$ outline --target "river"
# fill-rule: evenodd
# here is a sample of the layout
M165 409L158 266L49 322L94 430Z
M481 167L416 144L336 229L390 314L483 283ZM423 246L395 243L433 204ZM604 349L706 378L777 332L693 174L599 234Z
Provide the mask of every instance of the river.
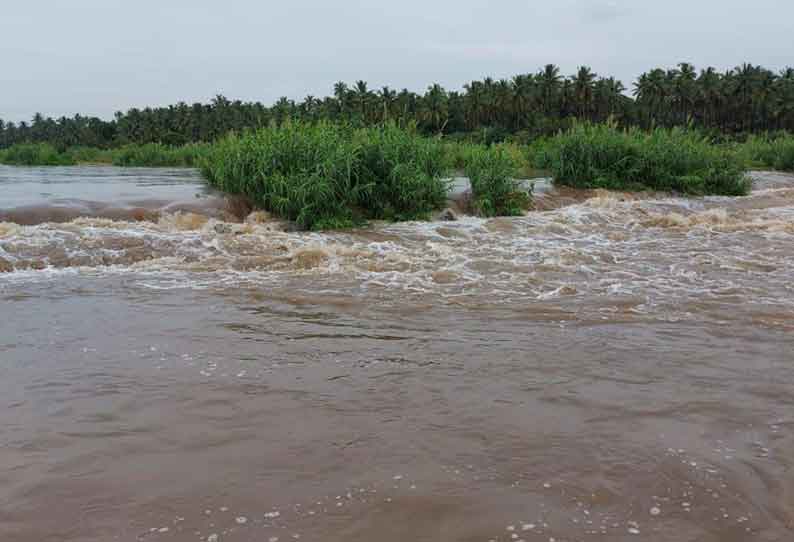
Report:
M233 542L579 541L728 542L792 540L794 513L794 176L756 172L753 193L744 198L694 198L549 189L538 196L538 210L524 217L374 225L356 232L299 233L206 189L193 171L92 168L0 168L0 175L0 540L13 542L188 541Z

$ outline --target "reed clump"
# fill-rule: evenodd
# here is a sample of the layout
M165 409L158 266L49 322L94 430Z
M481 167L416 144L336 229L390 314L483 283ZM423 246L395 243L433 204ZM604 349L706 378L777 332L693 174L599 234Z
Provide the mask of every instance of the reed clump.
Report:
M764 136L752 135L745 142L738 145L736 151L748 167L755 168L767 168L782 171L794 172L794 136L787 133L780 133L773 136Z
M471 207L476 214L487 217L498 216L519 216L525 213L531 204L531 187L525 187L516 179L517 173L521 165L521 158L517 157L513 147L502 145L498 145L487 148L477 148L472 150L465 159L464 170L471 183Z
M109 164L125 167L196 167L209 150L209 144L193 143L182 146L170 146L159 143L130 144L114 149L104 149L80 146L60 150L47 143L19 143L0 151L0 163L11 165L36 166L67 166L81 164Z
M212 185L226 192L242 194L264 209L309 229L331 229L355 226L369 219L410 220L427 218L431 212L444 206L448 189L446 159L439 140L421 137L414 129L403 129L392 123L374 127L358 128L345 124L295 122L227 136L216 143L202 162L202 173Z
M59 152L55 147L47 143L19 143L8 148L0 150L0 163L9 165L30 166L64 166L73 165L76 163L72 157L64 153Z
M199 163L208 154L209 145L201 143L193 143L175 147L157 143L150 143L146 144L130 144L111 151L110 156L112 165L127 167L198 167Z
M537 159L538 166L550 168L556 183L587 189L600 188L618 190L653 190L695 195L717 194L734 196L748 194L750 187L745 165L737 153L711 143L697 132L683 128L665 129L659 128L649 131L634 129L622 130L612 124L598 124L580 123L546 142Z

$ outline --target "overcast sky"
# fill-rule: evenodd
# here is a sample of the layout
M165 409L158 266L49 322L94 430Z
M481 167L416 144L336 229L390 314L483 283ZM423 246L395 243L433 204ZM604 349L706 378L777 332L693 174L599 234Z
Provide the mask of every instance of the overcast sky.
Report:
M272 102L282 95L301 100L305 95L326 96L335 81L365 79L373 89L384 85L420 91L436 81L448 88L458 88L470 80L488 75L498 78L535 71L548 62L560 65L564 74L572 74L580 64L590 65L599 75L615 75L629 85L638 74L654 66L673 66L681 60L725 69L747 61L777 69L794 63L794 0L284 0L6 0L0 12L0 118L16 121L28 119L37 111L53 116L81 113L109 118L117 110L187 101L206 101L219 92L231 98Z

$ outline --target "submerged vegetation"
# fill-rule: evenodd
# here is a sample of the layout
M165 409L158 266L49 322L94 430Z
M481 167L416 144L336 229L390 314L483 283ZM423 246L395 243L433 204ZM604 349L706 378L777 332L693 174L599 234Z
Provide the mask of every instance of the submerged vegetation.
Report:
M0 163L4 164L26 166L58 166L73 165L76 163L72 157L64 153L61 153L51 145L46 143L20 143L6 149L0 149Z
M198 167L202 159L209 153L209 144L193 143L177 147L169 146L158 143L150 143L142 145L129 144L110 152L112 165L131 167Z
M424 218L445 204L447 192L444 152L439 142L389 123L381 127L355 128L349 125L325 123L308 124L296 122L228 136L215 144L201 168L211 185L225 191L244 195L263 208L306 228L319 229L348 227L369 219L407 220Z
M530 145L512 142L487 145L438 136L424 137L415 126L404 128L393 122L365 127L344 123L295 121L231 134L211 144L191 144L175 147L159 144L129 145L116 149L75 147L61 152L47 143L15 145L0 152L0 163L23 165L70 165L78 163L114 164L121 166L199 167L211 185L227 192L245 195L255 205L309 229L333 229L353 226L371 219L410 220L425 218L445 205L451 176L463 174L471 180L469 211L481 216L521 216L532 204L532 194L526 180L544 173L560 184L586 189L653 190L692 195L745 195L750 189L746 169L765 168L794 171L794 137L781 133L776 136L751 136L744 142L717 143L697 130L681 128L621 128L615 123L578 123L552 137L535 139Z
M519 163L515 156L510 153L508 149L502 146L494 146L490 148L473 148L465 160L464 171L471 183L471 206L473 211L480 216L520 216L528 209L531 203L531 194L530 189L523 187L520 182L516 179Z
M737 152L749 167L777 169L783 171L794 172L794 137L778 134L778 136L771 138L767 136L752 136L744 143L736 147Z
M461 169L471 179L471 209L479 216L522 215L531 204L531 191L516 180L521 152L518 147L442 143L441 139L422 137L413 128L404 129L391 122L377 127L358 128L345 124L295 122L227 136L213 146L202 166L203 174L213 186L230 193L242 194L264 209L311 229L341 228L361 223L368 219L403 220L423 219L446 204L451 171Z
M679 128L644 131L637 129L621 130L610 124L597 125L581 123L549 140L538 159L552 171L555 182L579 188L603 188L621 190L654 190L696 195L714 194L725 195L745 195L751 186L746 176L746 169L738 154L725 147L714 145L696 132Z
M409 220L426 217L446 203L449 176L462 173L471 179L470 209L481 216L520 215L531 205L531 190L520 181L547 172L559 183L584 188L656 190L695 195L740 195L748 192L747 168L794 169L794 67L778 73L748 63L722 74L710 67L699 72L685 62L673 69L654 69L638 77L631 97L622 83L611 77L599 77L585 66L566 78L555 65L505 80L484 79L466 84L462 91L448 91L434 83L423 94L385 87L375 92L363 81L335 84L332 96L294 101L283 98L272 106L231 100L219 95L211 103L128 110L109 121L83 116L54 120L37 114L30 123L0 123L0 163L18 165L67 165L90 163L126 166L199 167L212 186L246 196L257 205L309 229L348 227L370 219Z
M139 145L131 144L115 149L102 149L94 147L74 147L60 151L48 143L20 143L5 149L0 149L0 164L32 166L65 166L81 164L103 164L127 167L198 167L201 159L207 155L210 144L191 144L175 147L155 143Z

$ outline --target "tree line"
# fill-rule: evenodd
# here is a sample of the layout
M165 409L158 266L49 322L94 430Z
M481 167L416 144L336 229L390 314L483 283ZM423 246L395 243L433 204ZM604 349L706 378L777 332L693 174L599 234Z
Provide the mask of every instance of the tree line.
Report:
M620 126L667 127L690 125L711 132L730 135L784 130L794 132L794 67L778 72L748 63L722 73L713 68L698 69L685 62L673 69L654 69L641 75L629 89L614 77L601 77L585 65L569 76L563 76L559 67L549 64L537 72L496 80L489 77L468 83L460 90L448 90L435 83L421 93L384 87L372 90L364 80L351 85L341 82L334 84L332 95L321 98L309 96L298 102L284 97L269 107L259 102L245 102L218 95L209 103L180 104L118 112L111 121L80 115L55 119L36 114L30 122L0 122L0 149L24 142L47 142L60 149L78 146L109 148L132 143L160 143L171 145L212 141L229 132L283 123L290 119L344 121L363 126L389 121L415 124L422 133L466 137L485 142L498 141L508 136L528 140L567 128L577 119L599 122L611 119Z

